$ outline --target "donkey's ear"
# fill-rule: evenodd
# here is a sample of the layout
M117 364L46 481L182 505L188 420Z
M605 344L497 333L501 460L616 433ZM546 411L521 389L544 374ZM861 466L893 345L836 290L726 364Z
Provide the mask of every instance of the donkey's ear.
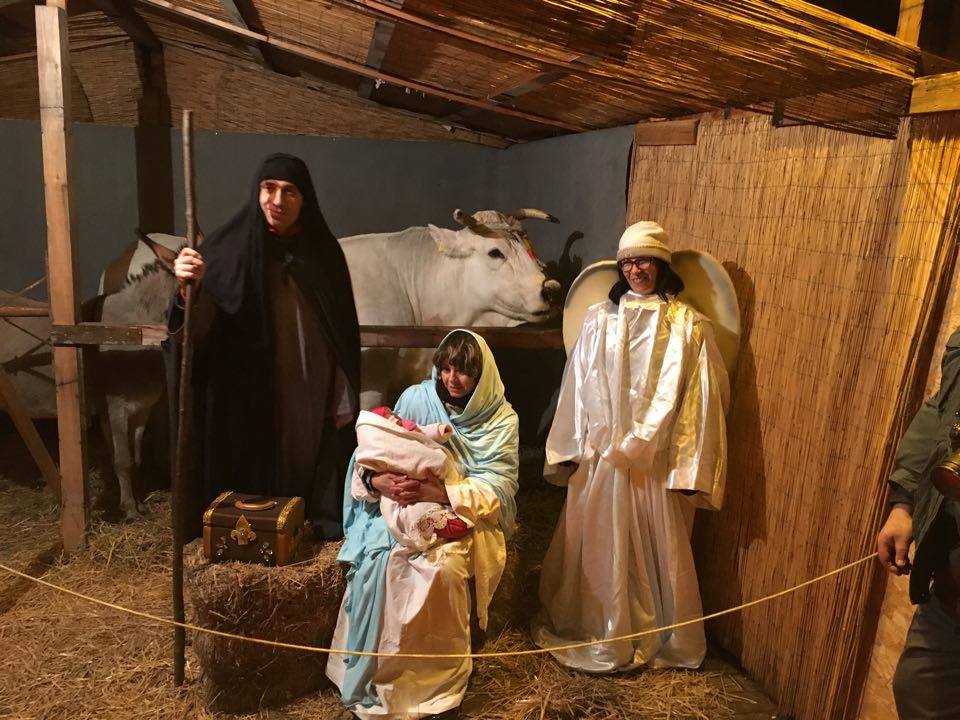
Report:
M174 269L174 262L179 253L152 239L138 229L137 233L139 240L149 248L161 263L161 264L168 272L173 273Z

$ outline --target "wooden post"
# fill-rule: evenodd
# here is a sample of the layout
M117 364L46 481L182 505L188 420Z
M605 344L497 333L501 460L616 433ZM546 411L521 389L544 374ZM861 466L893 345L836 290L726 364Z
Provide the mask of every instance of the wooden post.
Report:
M47 270L52 323L63 325L75 324L79 319L78 284L75 272L76 261L75 222L71 190L72 133L71 122L69 47L67 29L67 14L62 5L36 6L35 11L47 235ZM56 387L61 476L61 525L65 550L69 552L82 547L88 522L88 487L84 420L81 349L56 346L53 350L53 365Z
M900 7L897 30L896 34L898 38L912 45L919 45L919 39L924 6L924 0L900 0Z

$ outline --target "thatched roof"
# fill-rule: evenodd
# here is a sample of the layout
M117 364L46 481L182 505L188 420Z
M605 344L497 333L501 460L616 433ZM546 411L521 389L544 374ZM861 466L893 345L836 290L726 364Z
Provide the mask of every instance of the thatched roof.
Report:
M459 140L495 144L620 125L651 118L675 117L725 107L758 107L792 119L883 135L895 133L897 117L905 113L919 51L893 37L798 0L554 0L536 3L510 0L70 0L75 120L134 126L146 117L137 103L147 85L159 86L159 122L176 124L180 107L194 108L199 128L263 132ZM38 115L31 3L26 0L0 2L0 117L32 118Z

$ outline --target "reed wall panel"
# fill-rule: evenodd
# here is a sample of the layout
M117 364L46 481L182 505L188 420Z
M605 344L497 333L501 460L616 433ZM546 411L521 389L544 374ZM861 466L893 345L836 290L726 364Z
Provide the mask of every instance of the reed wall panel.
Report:
M922 213L934 217L940 214L945 218L944 227L947 242L955 244L958 207L957 196L960 183L960 113L914 118L912 122L913 154L917 158L916 181L925 185L927 190L923 197ZM892 693L892 679L915 608L909 602L907 577L884 576L881 581L884 586L883 603L875 638L859 716L860 720L886 720L897 716ZM949 290L932 353L923 393L926 397L936 392L940 382L940 363L947 338L960 324L960 274L955 266L948 274Z
M943 169L960 159L960 148L914 136L911 149L909 120L893 141L809 126L774 128L767 117L743 114L728 119L705 117L695 147L634 147L627 219L655 219L672 235L674 246L707 249L728 267L740 298L744 331L729 417L730 449L728 503L719 514L703 515L696 531L698 564L706 612L730 607L802 581L870 552L880 520L892 447L891 439L909 419L906 406L925 367L918 366L917 341L930 334L931 311L940 300L949 241L945 234L943 183L953 182ZM713 638L738 656L788 712L809 720L853 716L860 696L855 670L863 660L875 627L867 608L876 567L865 566L802 592L712 623Z

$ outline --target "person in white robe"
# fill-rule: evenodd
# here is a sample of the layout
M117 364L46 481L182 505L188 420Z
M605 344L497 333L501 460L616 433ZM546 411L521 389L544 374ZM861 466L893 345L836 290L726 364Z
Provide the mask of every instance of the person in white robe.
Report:
M723 499L726 465L725 409L729 393L727 373L715 342L710 321L675 296L683 289L682 281L671 269L667 234L656 223L645 221L629 226L620 240L617 257L622 279L611 289L610 300L589 307L577 342L568 358L554 421L546 445L545 478L568 487L566 502L543 564L540 587L542 611L532 623L534 641L542 648L627 635L700 617L702 608L690 540L694 507L719 510ZM562 664L585 672L610 673L640 666L697 668L707 653L703 624L697 623L676 630L552 653Z
M348 563L347 586L332 644L332 648L383 653L469 654L471 650L471 605L469 579L475 588L477 621L481 629L486 627L488 605L503 573L506 557L505 540L514 533L518 482L518 419L506 396L491 350L479 335L459 329L446 337L435 354L433 377L404 391L395 407L396 413L419 424L446 423L453 428L446 445L455 461L435 483L384 472L358 482L352 464L345 483L344 542L338 560ZM473 664L470 658L415 659L398 657L371 657L330 654L326 673L338 688L345 706L360 718L418 718L455 710L462 703ZM422 552L397 541L390 533L378 499L385 494L398 503L437 502L448 506L473 529L464 538L436 544Z

